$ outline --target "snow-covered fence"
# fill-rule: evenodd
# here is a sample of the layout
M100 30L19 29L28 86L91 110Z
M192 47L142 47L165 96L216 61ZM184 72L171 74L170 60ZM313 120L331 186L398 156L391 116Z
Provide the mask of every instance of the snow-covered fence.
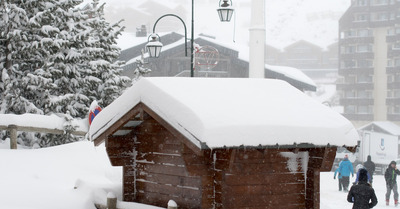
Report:
M10 149L17 149L17 131L32 132L48 133L57 134L65 134L67 127L71 130L71 134L79 136L85 136L88 131L88 124L87 120L81 119L74 119L69 116L61 114L59 115L47 115L25 114L21 115L9 114L0 114L0 130L6 130L10 131Z

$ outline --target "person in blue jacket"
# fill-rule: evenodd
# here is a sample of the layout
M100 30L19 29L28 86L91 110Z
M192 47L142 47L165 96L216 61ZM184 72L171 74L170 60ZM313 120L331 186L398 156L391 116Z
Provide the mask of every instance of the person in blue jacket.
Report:
M338 179L339 191L342 191L342 177L340 173L339 172L339 166L335 171L334 175L334 179L336 179L336 175L338 174Z
M354 178L354 171L352 163L349 161L348 156L349 155L345 155L344 159L340 162L339 169L338 167L339 171L338 171L342 176L343 191L348 192L348 189L350 181L350 173Z

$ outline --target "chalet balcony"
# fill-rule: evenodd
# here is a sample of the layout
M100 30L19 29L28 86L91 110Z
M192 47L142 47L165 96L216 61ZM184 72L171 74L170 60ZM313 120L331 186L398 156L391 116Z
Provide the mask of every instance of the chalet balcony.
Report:
M342 76L354 75L367 74L372 74L374 73L374 69L373 67L369 67L367 68L341 68L338 70L338 74Z
M400 41L400 34L395 34L397 35L390 35L386 36L386 42L390 43L394 43L395 42Z
M387 114L387 119L390 121L400 121L400 114Z
M391 27L397 23L399 21L395 20L384 20L380 21L371 21L370 23L370 27L373 28L387 27Z
M387 54L388 58L393 58L398 57L400 53L400 49L394 49L388 48L388 52Z
M370 28L370 22L368 21L355 21L351 22L350 28Z
M395 105L400 104L400 98L387 98L386 100L386 104L390 106L393 105Z
M341 114L349 120L362 121L373 121L374 117L373 114L355 114L343 113L345 114Z
M386 67L386 73L389 74L395 74L399 72L400 72L400 66L395 66L391 67Z
M344 38L340 40L340 45L353 44L359 44L363 43L361 44L369 43L373 44L374 42L374 37L347 37L349 38Z
M353 53L346 53L340 54L340 59L344 61L346 60L361 59L374 59L374 57L375 57L373 52L355 52Z
M374 84L372 83L353 83L349 84L337 84L336 86L337 90L373 90L374 88Z
M374 13L384 12L388 12L393 11L391 12L396 12L397 7L393 5L391 5L385 4L387 5L381 4L383 5L371 5L369 8L369 12ZM365 12L365 9L364 10Z
M400 82L390 82L392 83L388 83L387 86L388 89L400 89Z
M340 100L340 104L344 106L350 105L354 105L358 106L363 105L373 105L374 103L374 99L370 98L341 98Z

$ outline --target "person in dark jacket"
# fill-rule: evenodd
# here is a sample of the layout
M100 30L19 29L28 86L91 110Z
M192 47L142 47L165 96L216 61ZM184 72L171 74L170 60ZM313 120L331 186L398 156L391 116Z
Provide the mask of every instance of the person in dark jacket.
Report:
M369 155L367 156L367 160L366 163L365 161L363 165L368 172L370 176L371 180L372 181L370 181L372 185L373 179L373 175L375 171L375 163L371 160L371 156Z
M394 194L394 198L395 206L399 205L398 204L398 198L399 196L397 188L397 175L400 175L400 171L397 169L395 160L394 162L393 160L389 165L385 172L385 178L387 190L386 197L386 205L389 205L390 196L392 189Z
M360 169L359 176L358 184L351 187L347 197L347 201L353 203L353 209L365 209L372 208L377 205L378 201L373 188L368 183L368 173L366 169Z

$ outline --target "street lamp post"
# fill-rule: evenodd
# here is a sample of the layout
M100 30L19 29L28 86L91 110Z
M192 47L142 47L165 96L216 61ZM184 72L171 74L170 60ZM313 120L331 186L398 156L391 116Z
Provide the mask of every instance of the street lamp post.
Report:
M162 16L155 22L155 23L153 27L153 33L148 37L152 40L148 40L148 44L146 46L149 52L149 56L152 57L158 57L161 51L162 46L163 46L161 42L160 41L160 37L156 34L155 33L155 29L157 24L159 20L167 16L172 16L177 18L183 23L185 30L185 56L187 56L187 34L186 25L182 19L178 16L173 14L167 14ZM221 4L221 0L220 0L219 5L220 3L220 7L217 11L222 22L229 22L231 19L234 9L230 7L232 6L232 1L230 0L230 4L229 5L228 0L223 0L223 4ZM194 78L194 0L192 0L191 17L191 47L190 76ZM158 36L158 41L157 39Z
M223 2L221 5L221 0L220 0L219 5L220 5L219 9L217 9L218 14L221 22L230 22L231 19L233 14L234 10L232 7L232 1L230 0L230 4L229 5L228 0L223 0Z
M183 24L184 25L185 37L185 56L187 56L187 30L186 25L182 19L178 16L174 14L166 14L157 19L153 27L153 33L148 37L153 39L152 40L148 40L148 45L147 43L146 47L149 52L149 56L152 57L158 57L160 52L161 52L162 43L160 42L160 38L155 32L156 27L158 22L163 18L169 16L175 17L179 19ZM192 26L191 45L191 77L194 77L193 58L193 26ZM193 25L193 19L192 21L192 25ZM158 36L158 41L157 39Z

